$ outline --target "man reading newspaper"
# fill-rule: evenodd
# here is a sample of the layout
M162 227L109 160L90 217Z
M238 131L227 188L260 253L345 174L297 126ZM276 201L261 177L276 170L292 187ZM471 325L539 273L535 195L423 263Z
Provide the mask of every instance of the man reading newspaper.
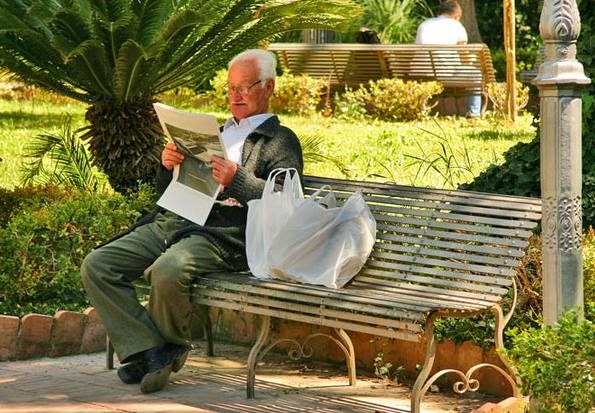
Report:
M82 280L91 302L96 307L122 365L118 370L118 376L124 383L139 383L143 394L158 391L168 383L171 371L178 371L184 363L191 344L189 322L191 311L189 293L190 285L197 275L214 272L244 271L248 269L245 253L245 231L248 201L261 196L267 176L274 168L295 168L301 173L303 166L302 153L299 141L293 132L280 124L278 118L267 112L269 101L274 89L276 62L273 54L264 50L252 49L239 54L230 61L228 75L228 96L232 117L223 125L222 138L229 159L211 156L212 176L223 188L219 196L220 201L214 205L204 225L195 224L168 211L158 210L146 217L128 231L96 249L85 258L81 270ZM172 169L183 161L183 155L176 150L175 144L170 142L163 149L157 187L162 189L170 182ZM132 282L142 276L151 284L151 295L146 308L138 302Z

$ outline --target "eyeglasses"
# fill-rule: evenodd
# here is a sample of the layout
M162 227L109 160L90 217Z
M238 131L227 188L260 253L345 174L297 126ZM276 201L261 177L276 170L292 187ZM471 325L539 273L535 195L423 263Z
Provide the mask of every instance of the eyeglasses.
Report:
M262 82L262 79L260 79L248 86L235 86L227 85L227 90L229 94L234 93L235 93L239 94L243 96L248 94L253 87Z

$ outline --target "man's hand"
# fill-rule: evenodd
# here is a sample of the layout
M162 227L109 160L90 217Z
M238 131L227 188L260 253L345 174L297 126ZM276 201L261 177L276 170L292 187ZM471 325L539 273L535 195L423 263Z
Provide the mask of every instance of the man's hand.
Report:
M161 157L161 161L163 166L168 170L172 170L174 167L182 162L184 158L183 154L177 151L176 146L173 142L168 142L165 146L162 152Z
M238 168L238 166L235 162L218 157L219 156L211 155L212 169L212 175L214 180L218 183L225 187L229 187L233 181Z

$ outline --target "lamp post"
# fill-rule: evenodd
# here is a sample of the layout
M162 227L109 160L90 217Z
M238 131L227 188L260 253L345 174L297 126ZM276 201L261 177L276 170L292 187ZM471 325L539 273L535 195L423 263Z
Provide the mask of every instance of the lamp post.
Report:
M549 325L556 323L565 310L582 308L583 304L582 237L582 213L581 202L582 168L581 89L591 81L584 74L583 65L576 60L576 42L580 32L580 17L575 0L545 0L540 18L540 34L544 41L544 59L533 82L538 86L540 92L541 188L543 207L542 234L543 244L543 302L544 322Z

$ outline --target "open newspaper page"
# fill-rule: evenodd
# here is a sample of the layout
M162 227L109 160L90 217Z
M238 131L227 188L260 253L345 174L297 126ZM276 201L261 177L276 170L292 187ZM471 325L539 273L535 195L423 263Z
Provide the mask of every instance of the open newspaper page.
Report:
M219 126L216 118L211 115L192 113L179 110L156 102L154 106L164 133L177 145L177 150L184 154L184 161L174 168L172 181L158 201L158 205L200 225L204 224L220 191L220 186L212 177L212 171L210 159L211 155L227 158L220 134Z

